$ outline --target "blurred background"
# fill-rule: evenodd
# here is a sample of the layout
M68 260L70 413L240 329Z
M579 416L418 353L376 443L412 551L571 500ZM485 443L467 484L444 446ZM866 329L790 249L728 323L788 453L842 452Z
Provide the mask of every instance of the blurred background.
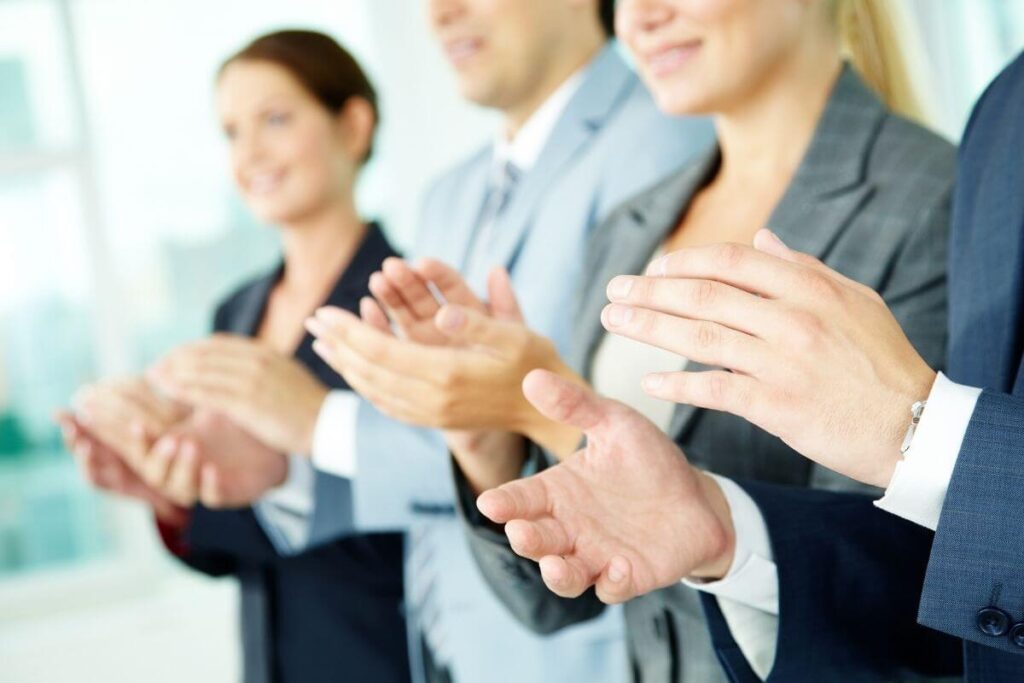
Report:
M423 18L424 3L414 0L0 0L0 681L224 681L236 678L235 585L181 570L164 554L145 510L91 493L62 449L50 416L83 382L138 370L178 342L198 337L208 330L213 304L243 278L268 267L275 257L275 234L245 214L228 177L225 150L213 111L213 74L224 57L261 32L288 27L312 28L335 35L367 67L381 94L383 122L374 159L360 189L362 206L381 219L398 245L410 245L422 190L431 177L489 139L495 126L488 115L462 103ZM936 129L956 141L974 99L999 68L1024 45L1024 4L1018 0L900 0L922 35L915 60Z

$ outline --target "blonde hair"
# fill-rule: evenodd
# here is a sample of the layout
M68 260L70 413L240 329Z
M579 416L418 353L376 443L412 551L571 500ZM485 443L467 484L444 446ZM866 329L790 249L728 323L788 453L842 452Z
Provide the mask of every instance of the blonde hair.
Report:
M927 116L908 65L909 61L905 45L901 43L900 34L906 35L911 28L897 11L894 0L831 0L842 52L865 81L892 111L924 124Z

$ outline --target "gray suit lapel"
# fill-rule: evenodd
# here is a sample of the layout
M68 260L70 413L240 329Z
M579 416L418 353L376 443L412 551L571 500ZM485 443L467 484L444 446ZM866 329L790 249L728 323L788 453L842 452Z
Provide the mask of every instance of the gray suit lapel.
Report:
M874 95L848 65L838 79L817 127L810 145L787 190L770 217L767 226L792 248L824 260L847 224L873 192L873 187L865 182L867 158L887 111ZM668 434L677 440L683 438L699 412L693 405L680 404L674 412ZM695 371L713 369L699 363L690 363L686 370Z
M540 207L543 197L571 161L587 148L587 144L604 123L618 102L628 94L634 76L610 44L598 55L585 73L583 82L558 121L534 167L522 177L499 223L491 256L494 263L512 267L535 213Z

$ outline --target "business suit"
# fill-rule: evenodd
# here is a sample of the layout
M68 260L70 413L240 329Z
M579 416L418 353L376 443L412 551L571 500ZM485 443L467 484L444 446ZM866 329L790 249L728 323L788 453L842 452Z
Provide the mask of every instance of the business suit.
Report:
M359 409L356 435L359 473L353 480L351 524L362 530L411 529L407 566L412 657L424 652L438 663L438 676L450 675L458 683L482 681L620 681L626 672L620 615L611 612L604 620L549 638L540 638L523 628L496 602L473 563L455 514L449 454L439 432L399 425L363 401ZM571 321L574 281L581 270L576 255L582 253L590 229L626 197L678 167L711 142L712 132L706 121L663 117L639 81L610 44L588 66L532 167L525 172L494 225L492 246L466 275L471 286L482 296L487 269L494 264L508 267L526 319L565 351ZM416 256L432 256L461 268L467 267L480 216L487 202L494 161L490 144L438 180L429 190L418 226ZM344 533L345 515L338 515L338 533Z
M400 534L354 535L293 556L280 556L262 529L251 507L239 510L212 510L196 506L182 540L180 558L194 569L216 576L236 575L240 582L244 667L246 683L285 681L409 681L409 670L401 605L403 597L402 569L403 543ZM325 303L356 312L360 298L368 294L368 278L384 259L395 254L377 226L372 226ZM258 329L272 288L281 275L281 267L246 284L218 307L214 320L214 330L252 337ZM304 336L294 356L328 387L345 390L345 382L313 352L311 335ZM335 488L337 482L326 482L330 475L318 474L317 488L325 484Z
M923 356L938 365L945 354L946 305L945 262L954 153L953 146L889 113L848 66L837 80L808 149L786 192L767 223L791 247L813 254L841 272L880 291ZM615 274L640 273L679 222L680 215L717 168L719 154L715 149L702 160L625 204L595 234L590 245L574 342L573 363L589 379L598 345L605 337L599 314L606 303L605 286ZM679 405L668 430L694 465L729 477L805 487L856 490L865 488L808 462L776 438L735 416ZM639 598L625 605L630 652L636 679L643 681L727 681L703 623L698 593L679 584ZM469 494L463 487L462 508L470 525L471 546L487 578L512 611L529 626L545 633L594 616L604 608L591 591L575 601L558 599L545 588L535 564L515 556L503 534L489 527L473 509ZM889 680L884 671L870 680ZM707 369L691 364L689 370Z
M1024 510L1021 464L1024 459L1024 343L1021 327L1024 297L1024 173L1020 152L1024 147L1024 58L1022 54L990 85L973 112L962 142L954 204L950 262L950 345L947 373L955 382L983 388L961 445L935 534L883 512L861 497L838 503L831 497L805 499L788 491L746 485L767 521L779 574L781 612L779 664L806 677L827 670L820 658L847 659L868 651L896 666L920 662L923 653L932 658L940 651L922 642L920 630L879 636L868 642L846 643L834 624L837 588L848 584L873 585L843 626L846 631L875 635L894 623L919 623L963 640L948 650L962 651L966 683L1024 682L1024 644L1013 638L1012 624L1024 621L1024 536L1021 532ZM713 627L724 651L730 647L730 636L710 604ZM826 576L818 572L822 562L838 556L854 558ZM1002 612L1007 621L993 618L992 608Z

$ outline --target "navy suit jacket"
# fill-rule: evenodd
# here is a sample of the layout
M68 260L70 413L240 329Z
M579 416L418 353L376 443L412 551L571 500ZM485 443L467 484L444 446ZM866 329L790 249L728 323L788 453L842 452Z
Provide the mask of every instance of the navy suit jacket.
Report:
M405 627L401 607L403 596L403 536L393 533L357 535L334 541L293 556L280 556L265 534L252 509L217 511L196 507L183 542L188 551L180 558L197 570L213 575L236 575L240 581L244 668L247 683L270 681L316 682L359 681L401 682L410 680ZM377 227L373 225L325 303L356 312L360 298L368 294L368 278L386 257L396 254ZM281 268L242 287L216 310L214 329L254 336L266 307L268 295L281 273ZM331 389L347 389L345 382L312 351L312 337L305 335L294 357ZM337 489L340 482L317 482L317 488Z
M947 372L954 381L984 388L964 439L935 534L874 508L868 498L745 484L767 521L779 574L780 592L780 628L776 664L769 681L867 680L872 670L927 669L954 672L962 650L965 681L972 683L1011 683L1024 680L1024 379L1022 319L1024 280L1024 53L991 84L973 111L960 151L950 254L950 352ZM703 598L719 657L736 681L755 680L732 639L714 599Z

